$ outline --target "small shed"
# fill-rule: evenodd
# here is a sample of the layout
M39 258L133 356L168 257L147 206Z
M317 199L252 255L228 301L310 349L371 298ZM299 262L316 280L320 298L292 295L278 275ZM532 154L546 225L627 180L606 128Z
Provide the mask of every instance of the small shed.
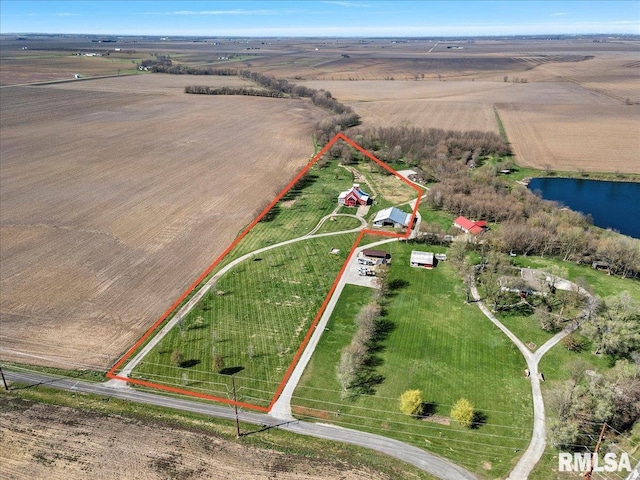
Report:
M595 261L593 262L592 263L592 268L595 270L609 270L611 265L607 262L603 261Z
M391 259L391 255L386 251L370 249L364 249L359 253L358 258L358 263L364 265L377 265L390 263Z
M413 251L412 250L410 260L410 265L413 267L431 269L438 263L434 256L433 252Z

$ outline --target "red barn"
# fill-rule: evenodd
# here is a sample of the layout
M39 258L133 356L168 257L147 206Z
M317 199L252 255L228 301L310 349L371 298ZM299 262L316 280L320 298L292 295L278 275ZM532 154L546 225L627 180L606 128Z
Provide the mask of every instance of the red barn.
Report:
M369 205L370 198L368 194L361 190L359 184L354 184L352 188L349 190L341 192L338 198L339 205L354 207L362 205Z

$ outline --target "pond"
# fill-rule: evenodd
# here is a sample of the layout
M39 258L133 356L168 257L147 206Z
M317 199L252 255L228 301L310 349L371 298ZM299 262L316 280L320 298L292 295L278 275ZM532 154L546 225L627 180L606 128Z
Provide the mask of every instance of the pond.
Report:
M640 239L640 183L603 181L567 178L533 178L529 184L529 188L544 199L556 201L567 207L591 216L595 225L603 228L616 230L623 234Z

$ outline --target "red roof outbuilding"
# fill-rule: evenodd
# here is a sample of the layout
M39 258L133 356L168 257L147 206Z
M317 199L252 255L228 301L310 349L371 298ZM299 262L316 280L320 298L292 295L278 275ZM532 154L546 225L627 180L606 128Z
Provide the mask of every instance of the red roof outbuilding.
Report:
M463 216L459 216L454 222L454 225L467 233L472 233L470 234L476 235L487 229L487 225L486 221L479 221L475 222L470 220Z

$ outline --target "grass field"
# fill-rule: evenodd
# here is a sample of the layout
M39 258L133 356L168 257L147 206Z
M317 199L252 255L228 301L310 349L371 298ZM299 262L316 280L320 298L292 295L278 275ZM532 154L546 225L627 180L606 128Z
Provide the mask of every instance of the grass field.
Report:
M181 386L191 390L228 399L230 378L217 373L213 363L214 356L221 355L225 368L241 368L236 377L239 401L262 406L268 405L312 322L320 306L343 263L355 239L355 234L308 239L273 249L245 261L219 279L213 291L208 293L177 328L173 329L133 372L133 377L173 386ZM183 353L180 367L172 359L174 349ZM340 255L329 255L330 248L340 248Z
M320 229L315 233L319 234L342 231L358 228L361 224L360 221L352 217L337 216L324 222Z
M352 246L356 234L325 237L314 237L256 254L234 267L217 280L215 286L171 333L163 339L134 371L135 378L173 386L182 386L194 391L224 398L229 396L229 377L218 374L214 359L221 356L226 368L237 368L242 371L236 377L241 386L239 401L264 407L268 405L285 372ZM253 251L299 237L311 231L325 215L336 209L338 193L353 184L353 175L332 159L322 166L314 165L269 211L222 260L214 272L233 260ZM396 202L415 197L415 191L394 177L370 168L367 161L357 165L358 172L366 177L379 208L391 202L384 195L390 195ZM339 217L326 221L328 231L337 232L339 224L353 228L362 225L356 218ZM341 252L337 255L328 254L334 247ZM178 350L181 354L178 361L175 354Z
M355 329L353 318L359 306L369 301L372 291L361 287L347 286L293 398L294 411L301 417L312 416L336 424L363 429L402 439L446 457L487 478L497 478L506 474L528 442L532 423L532 409L529 385L523 378L524 361L517 350L500 331L495 328L474 305L465 305L462 282L445 261L430 271L408 267L408 260L411 249L445 251L439 247L395 243L390 246L393 257L390 278L404 281L407 285L395 291L387 306L385 320L390 326L388 335L376 352L374 361L382 382L373 386L375 393L342 400L336 374L341 349L350 342ZM416 420L401 414L398 409L398 399L401 393L410 388L422 389L424 400L430 404L436 419L447 417L451 406L461 397L467 397L484 416L484 423L477 429L471 430L427 420Z
M400 177L380 168L377 164L369 161L365 161L355 166L356 170L365 178L375 191L367 193L373 194L376 200L380 200L379 205L383 200L389 205L396 205L405 204L416 198L417 194L416 190L403 181ZM366 189L365 185L361 186Z

